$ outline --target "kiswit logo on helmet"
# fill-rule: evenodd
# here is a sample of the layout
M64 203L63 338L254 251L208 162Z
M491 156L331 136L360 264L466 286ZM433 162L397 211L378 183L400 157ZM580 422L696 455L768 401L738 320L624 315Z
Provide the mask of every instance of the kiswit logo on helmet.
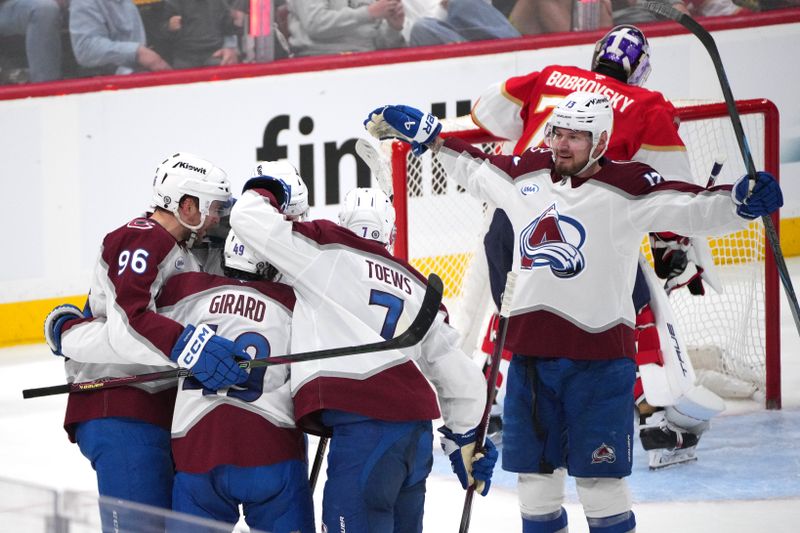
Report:
M556 277L563 278L571 278L581 273L585 267L585 260L581 250L586 238L586 231L582 224L574 218L559 214L554 203L543 214L528 225L523 231L520 237L521 270L531 270L537 268L549 268Z
M184 161L179 161L174 164L172 168L180 168L188 170L197 172L204 175L207 173L205 168L192 165Z

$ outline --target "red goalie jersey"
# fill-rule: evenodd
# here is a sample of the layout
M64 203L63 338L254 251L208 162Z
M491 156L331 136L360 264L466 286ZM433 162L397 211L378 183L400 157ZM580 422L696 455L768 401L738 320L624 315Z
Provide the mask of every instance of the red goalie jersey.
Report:
M686 149L678 133L678 122L674 106L658 92L627 84L607 76L576 67L552 65L541 71L507 79L488 88L479 98L472 110L472 118L477 125L494 135L516 141L512 152L519 155L528 148L541 146L544 138L544 129L552 110L564 96L574 91L587 91L605 95L610 99L615 115L614 129L606 156L611 159L640 161L656 168L666 180L692 181Z

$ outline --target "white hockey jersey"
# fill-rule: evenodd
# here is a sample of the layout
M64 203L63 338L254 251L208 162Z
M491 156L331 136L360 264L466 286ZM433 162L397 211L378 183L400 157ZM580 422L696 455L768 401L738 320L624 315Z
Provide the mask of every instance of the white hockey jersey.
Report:
M291 459L305 459L304 435L295 428L289 380L289 364L250 369L250 378L245 384L217 391L205 390L196 378L182 378L179 382L172 424L172 446L176 467L180 472L204 473L219 465L260 466ZM157 300L158 312L185 325L203 323L215 328L216 333L232 341L256 360L288 353L291 333L291 315L295 300L292 289L286 285L264 281L241 281L205 273L194 272L174 276L167 282Z
M361 238L328 220L289 223L273 206L274 198L261 196L256 191L247 191L237 202L231 214L231 224L242 241L284 274L283 281L293 286L297 297L293 320L292 351L297 352L372 343L391 338L406 329L418 312L425 292L425 278L411 266L393 257L378 243ZM457 348L458 334L445 322L446 312L441 312L422 342L407 349L332 358L292 365L291 379L296 418L301 427L320 432L315 423L321 410L333 409L390 421L429 420L441 417L454 432L464 432L477 426L485 404L485 381L476 365ZM436 395L427 380L436 388Z
M438 155L449 175L476 197L493 203L506 212L514 229L513 270L519 272L505 345L515 353L545 357L565 357L577 359L602 359L633 357L635 314L631 296L635 279L639 249L644 233L655 231L675 231L687 235L713 235L738 230L746 226L747 221L736 214L729 186L716 187L709 190L684 182L666 181L652 168L641 163L603 160L600 171L590 178L560 178L553 169L552 155L549 149L531 149L518 156L490 156L460 139L447 139Z
M167 279L178 273L199 270L199 264L185 247L181 246L169 232L157 223L147 218L137 218L105 236L91 283L88 304L93 318L70 321L62 332L62 351L68 359L65 364L68 382L89 381L105 377L121 377L167 370L174 367L168 358L171 350L184 328L181 324L156 312L155 299ZM129 417L170 428L175 390L174 381L158 381L131 386L69 394L65 426L72 440L74 423L105 417Z

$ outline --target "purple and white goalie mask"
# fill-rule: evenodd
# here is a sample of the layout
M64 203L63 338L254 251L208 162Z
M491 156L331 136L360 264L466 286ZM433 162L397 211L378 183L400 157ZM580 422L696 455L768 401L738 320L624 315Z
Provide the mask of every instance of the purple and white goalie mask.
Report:
M643 86L651 70L649 44L641 30L631 25L621 25L613 28L602 38L596 43L592 61L592 71L601 63L616 65L623 69L627 77L628 85Z

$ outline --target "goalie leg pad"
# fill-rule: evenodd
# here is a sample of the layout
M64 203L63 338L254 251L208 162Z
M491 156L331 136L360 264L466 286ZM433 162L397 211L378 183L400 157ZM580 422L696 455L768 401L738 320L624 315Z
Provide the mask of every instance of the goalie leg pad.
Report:
M714 416L724 411L725 407L724 401L717 395L701 385L689 389L673 406L666 407L666 418L670 423L697 433L702 432L708 425L708 421Z
M551 474L531 474L523 473L518 476L518 490L520 509L523 517L534 517L553 514L560 510L564 500L565 480L566 472L565 468L558 468Z
M662 406L673 405L687 391L694 386L695 374L684 343L676 326L669 300L650 266L640 256L640 264L651 292L651 306L659 339L660 350L664 364L639 362L639 368L645 397L651 405ZM638 351L644 351L641 346Z
M632 496L626 480L622 478L576 478L576 487L579 499L582 505L587 518L596 518L600 519L622 514L630 511L632 507Z

